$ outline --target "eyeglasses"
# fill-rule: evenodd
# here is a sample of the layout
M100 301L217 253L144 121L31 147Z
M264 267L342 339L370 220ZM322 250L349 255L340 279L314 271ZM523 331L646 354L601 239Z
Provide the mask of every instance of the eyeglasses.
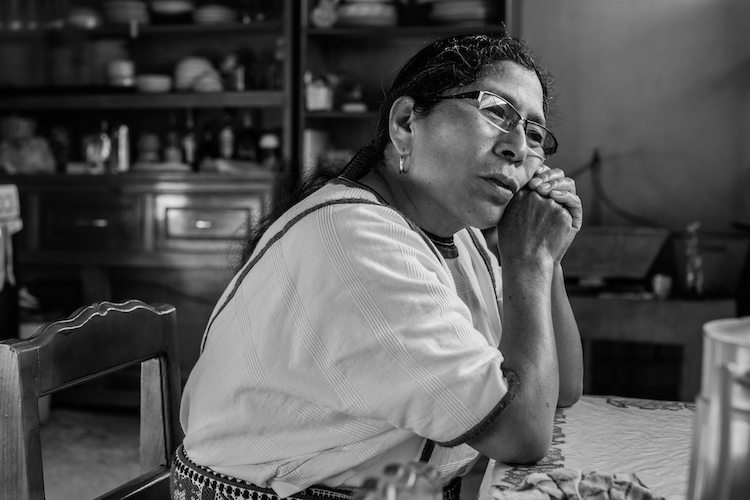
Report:
M510 133L518 124L522 123L528 146L537 156L541 151L545 158L550 156L556 152L558 145L557 141L551 132L545 127L539 123L522 118L519 113L512 104L502 97L487 91L473 91L452 95L439 97L434 100L451 99L472 99L477 101L477 106L481 116L494 127L506 133Z

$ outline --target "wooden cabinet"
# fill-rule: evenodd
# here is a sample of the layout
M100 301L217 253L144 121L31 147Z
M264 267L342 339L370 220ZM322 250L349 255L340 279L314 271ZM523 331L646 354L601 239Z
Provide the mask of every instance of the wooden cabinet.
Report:
M260 172L239 176L215 174L127 174L118 176L50 175L6 177L5 182L17 184L21 196L24 227L20 240L21 253L20 263L39 264L54 262L57 257L74 264L161 267L223 267L213 256L226 251L226 246L243 239L246 222L260 217L268 204L274 176L271 172Z
M50 307L57 308L59 316L69 314L80 305L101 300L122 300L137 298L150 302L165 302L177 306L182 376L185 380L197 359L200 341L211 310L231 277L244 236L247 223L262 216L268 204L274 175L268 172L257 172L252 175L234 176L211 174L107 175L45 175L5 177L0 182L18 185L24 228L16 236L15 268L18 279ZM106 394L97 393L95 402L106 403Z

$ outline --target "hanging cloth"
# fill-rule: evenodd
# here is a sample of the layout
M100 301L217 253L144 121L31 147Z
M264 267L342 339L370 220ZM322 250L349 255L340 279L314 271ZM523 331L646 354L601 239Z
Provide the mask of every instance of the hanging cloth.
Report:
M20 205L18 191L16 185L0 185L0 291L2 291L6 282L15 287L16 282L13 267L12 235L20 231L23 226L20 214Z

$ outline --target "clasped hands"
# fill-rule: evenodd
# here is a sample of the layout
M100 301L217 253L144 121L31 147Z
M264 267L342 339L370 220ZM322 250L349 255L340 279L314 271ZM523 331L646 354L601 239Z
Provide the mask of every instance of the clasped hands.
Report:
M582 226L583 213L581 199L577 196L575 181L569 177L560 169L541 164L529 183L516 195L516 199L511 205L520 204L506 212L498 225L499 238L502 232L513 231L518 236L524 234L529 238L528 245L550 246L555 262L560 263L569 246ZM533 192L543 199L552 200L567 211L569 216L548 203L536 203L532 199L543 200L533 196L525 201ZM516 219L516 223L511 222L508 218ZM518 225L519 221L523 228Z

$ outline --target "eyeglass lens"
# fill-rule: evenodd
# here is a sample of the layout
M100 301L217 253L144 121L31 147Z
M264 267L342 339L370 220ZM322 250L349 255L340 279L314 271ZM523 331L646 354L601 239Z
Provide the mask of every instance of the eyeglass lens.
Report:
M482 92L479 97L479 110L488 112L483 114L493 125L505 132L508 133L523 119L511 104L501 97L486 92ZM552 135L546 128L539 124L527 120L523 120L523 124L526 137L529 147L534 150L538 150L548 156L555 152L556 146L556 141Z

